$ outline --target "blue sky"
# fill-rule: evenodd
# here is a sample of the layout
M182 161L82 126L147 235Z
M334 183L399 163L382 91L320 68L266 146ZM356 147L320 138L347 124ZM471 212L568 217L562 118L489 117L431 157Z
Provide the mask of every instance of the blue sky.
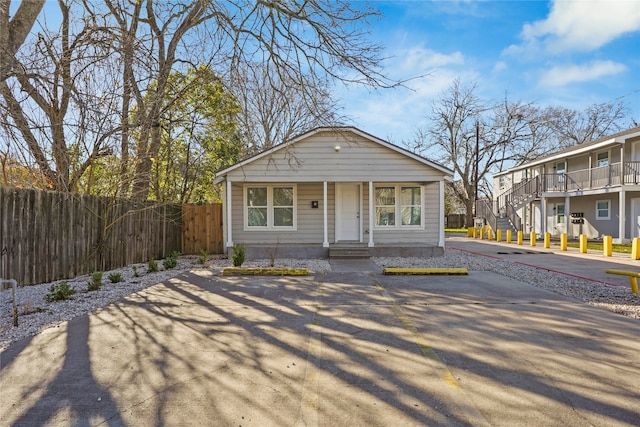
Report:
M362 88L340 89L337 94L342 100L346 114L353 118L353 124L363 130L395 143L412 140L416 128L426 125L431 106L457 77L463 83L477 82L479 96L488 101L501 101L506 95L513 101L535 102L541 106L553 105L582 110L592 104L621 100L631 109L631 116L640 123L640 0L516 1L451 1L381 1L374 4L384 13L380 19L371 22L371 39L385 46L385 72L394 79L403 79L428 74L407 84L413 89L401 89L372 91Z

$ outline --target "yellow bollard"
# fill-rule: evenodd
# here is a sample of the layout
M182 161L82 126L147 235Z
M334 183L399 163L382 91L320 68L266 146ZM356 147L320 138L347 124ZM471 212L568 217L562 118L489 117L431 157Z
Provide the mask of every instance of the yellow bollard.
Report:
M487 237L488 240L493 240L493 230L490 228L488 228L488 232Z
M517 243L518 245L522 245L523 243L523 233L522 231L518 231L517 234Z
M474 233L473 234L472 227L468 227L467 230L467 237L472 237Z
M485 227L482 227L480 230L480 239L482 240L484 239Z
M568 236L566 233L562 233L560 236L560 250L563 251L567 251L568 243Z
M532 231L530 234L530 246L536 246L536 233Z
M551 233L547 232L544 235L544 248L550 248Z
M639 293L637 278L638 277L630 277L630 282L632 293L637 294Z
M502 230L498 229L497 231L496 229L496 240L497 242L501 242L502 240Z
M512 230L507 230L506 237L506 241L507 243L511 243L512 241Z
M587 253L587 235L583 234L582 233L579 237L580 249L580 253Z
M611 257L612 255L612 236L603 236L603 256L607 257Z
M640 258L640 243L639 238L633 238L632 243L631 259L634 260L639 260Z

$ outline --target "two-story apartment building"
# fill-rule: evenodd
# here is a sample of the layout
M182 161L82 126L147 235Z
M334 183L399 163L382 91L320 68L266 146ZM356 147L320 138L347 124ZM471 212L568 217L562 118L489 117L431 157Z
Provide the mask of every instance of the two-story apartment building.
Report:
M566 232L570 238L585 234L592 240L610 234L615 242L627 242L636 237L640 237L640 126L626 131L575 146L494 175L493 204L478 203L477 214L483 216L492 227L497 228L500 221L510 223L514 229L527 233L532 231L539 235L549 231L554 237Z

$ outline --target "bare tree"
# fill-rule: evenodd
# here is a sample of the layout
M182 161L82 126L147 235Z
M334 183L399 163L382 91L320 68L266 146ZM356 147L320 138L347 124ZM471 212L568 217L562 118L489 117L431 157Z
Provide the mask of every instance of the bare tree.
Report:
M621 122L628 116L628 109L622 101L610 102L591 105L583 112L562 107L549 107L544 113L546 122L547 120L556 135L557 143L556 148L560 149L569 147L591 141L599 138L622 130Z
M489 196L491 188L485 177L489 174L525 162L545 152L546 143L540 136L548 134L543 131L538 108L534 105L521 102L511 102L506 98L500 103L492 105L476 96L477 83L463 84L456 79L449 88L433 106L430 118L431 124L429 128L420 130L416 142L415 150L426 152L444 164L453 168L458 185L452 186L452 191L466 208L467 224L472 223L473 211L476 200L482 196Z
M278 76L270 76L266 67L261 64L247 64L231 86L242 107L238 115L239 129L246 144L245 155L252 155L289 139L295 135L316 127L336 125L340 122L338 102L332 97L328 81L316 82L307 81L302 88L296 80L279 81ZM306 81L305 76L300 76L301 80ZM288 78L287 74L282 77Z
M330 78L381 86L390 85L379 71L379 48L365 41L365 33L358 27L369 17L375 15L374 11L347 1L330 2L308 1L301 4L258 1L215 2L207 0L167 4L150 0L135 2L124 0L107 0L109 12L117 22L118 46L123 62L123 77L127 99L123 99L122 110L123 130L136 129L135 149L131 149L131 141L123 131L121 147L123 158L133 152L133 166L131 193L135 198L146 198L149 192L150 176L153 160L157 156L161 141L159 125L163 106L171 103L166 103L168 75L177 67L184 71L195 64L206 63L224 71L220 73L235 81L244 64L259 62L272 87L278 90L284 81L304 92L326 87L320 84ZM153 97L146 94L153 82ZM135 114L126 114L132 107L135 104ZM305 95L305 103L313 98Z
M13 17L10 19L11 0L0 0L0 82L3 82L10 74L13 68L15 56L19 49L25 41L44 5L47 0L36 0L22 1Z
M91 23L86 19L76 32L73 26L69 4L58 1L62 18L59 32L41 33L29 46L31 50L14 60L15 66L11 77L0 82L0 94L3 100L3 126L13 128L6 134L15 136L15 143L19 146L24 142L31 157L46 179L50 188L61 191L75 191L79 179L97 157L105 154L105 143L113 133L102 112L109 110L110 101L101 95L91 76L95 63L102 57L99 41L95 39Z

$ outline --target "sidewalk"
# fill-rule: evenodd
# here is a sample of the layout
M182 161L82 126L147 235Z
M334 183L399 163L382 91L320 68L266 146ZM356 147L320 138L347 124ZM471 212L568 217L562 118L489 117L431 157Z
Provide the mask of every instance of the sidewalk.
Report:
M487 256L508 260L525 265L565 274L583 279L601 282L608 285L629 287L629 278L625 276L612 275L604 273L606 269L619 269L631 271L640 271L640 260L632 260L629 254L614 253L612 257L605 257L601 251L590 251L586 254L580 253L577 248L570 248L566 251L561 251L558 245L547 249L543 247L543 242L537 242L536 246L531 246L528 240L521 245L514 242L510 243L476 239L463 236L451 236L446 238L446 247Z

